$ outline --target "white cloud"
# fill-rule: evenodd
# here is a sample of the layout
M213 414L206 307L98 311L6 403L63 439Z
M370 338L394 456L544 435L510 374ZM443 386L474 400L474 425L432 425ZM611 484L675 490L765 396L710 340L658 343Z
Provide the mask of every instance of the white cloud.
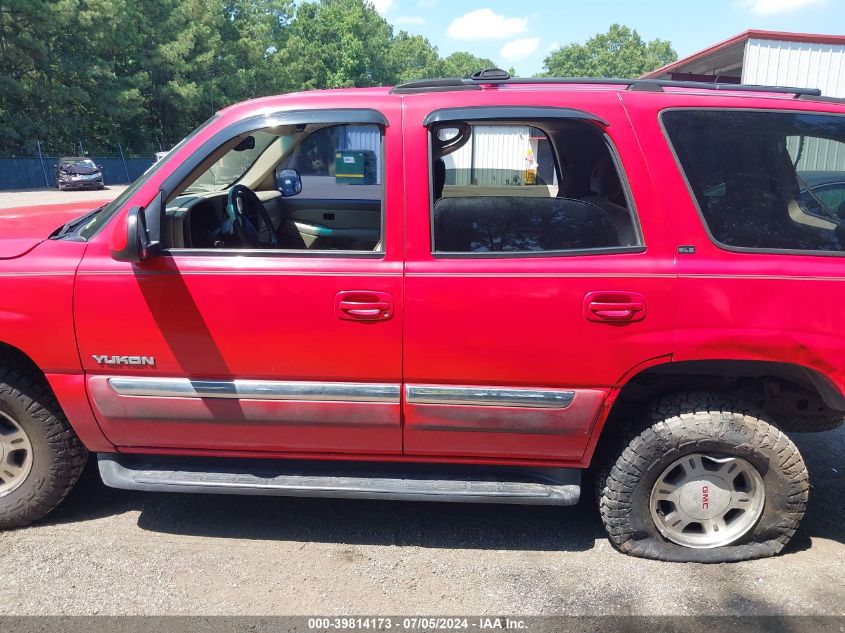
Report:
M419 16L400 16L393 19L392 22L399 25L422 25L426 23L426 21L423 17Z
M392 8L394 4L394 0L369 0L372 5L374 6L378 13L383 14L387 12Z
M467 13L454 19L448 27L447 33L451 38L469 40L494 39L505 39L525 32L528 27L528 20L524 18L509 18L496 13L488 8L482 8Z
M558 42L552 42L546 49L547 52L551 52L561 48L561 44Z
M501 57L508 61L518 61L530 55L536 51L540 42L540 38L522 38L507 42L502 48L500 52Z
M820 6L827 4L827 0L738 0L739 6L748 10L758 15L770 15L798 10L805 7L816 6Z

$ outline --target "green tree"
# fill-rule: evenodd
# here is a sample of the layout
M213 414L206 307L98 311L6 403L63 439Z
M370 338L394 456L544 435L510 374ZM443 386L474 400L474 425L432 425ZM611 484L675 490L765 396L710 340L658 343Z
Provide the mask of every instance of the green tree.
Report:
M480 70L497 67L494 62L485 58L480 58L468 52L459 51L451 54L443 60L444 76L449 77L466 77Z
M393 39L390 45L390 52L393 76L390 83L399 83L417 79L434 78L443 75L444 64L438 53L437 49L425 38L419 35L411 35L404 31L400 31Z
M276 94L290 90L279 53L287 38L287 31L293 17L293 0L225 0L221 30L221 46L218 68L215 72L218 93L217 97L221 105L230 103L246 98Z
M145 137L149 112L146 96L149 88L149 74L144 56L139 54L145 42L142 30L144 16L132 0L76 0L70 21L56 34L53 44L55 52L51 74L61 80L64 92L58 95L54 111L50 111L45 130L54 151L76 151L78 140L84 139L86 151L111 151L117 143L151 146Z
M384 85L392 82L394 74L391 67L390 47L393 37L392 27L379 15L372 4L358 0L320 0L316 2L303 2L297 6L294 20L288 30L286 39L279 53L290 86L300 89L310 89Z
M209 116L220 104L215 104L215 72L219 67L217 63L222 46L222 0L155 0L147 3L145 14L140 22L146 43L140 51L145 56L144 64L149 80L143 92L148 104L150 132L170 143L176 140L200 120ZM150 5L155 5L156 12L150 12Z
M565 77L604 77L635 78L645 73L677 60L677 54L668 41L656 39L646 43L636 31L620 24L612 24L607 33L596 34L583 44L573 43L553 51L544 61L544 67L547 75Z
M16 0L0 3L0 141L13 152L20 151L27 140L37 138L42 131L43 122L50 119L58 102L67 91L63 85L62 77L55 73L55 60L62 55L55 45L57 35L71 23L76 7L76 0L63 0L53 3L47 3L36 0Z

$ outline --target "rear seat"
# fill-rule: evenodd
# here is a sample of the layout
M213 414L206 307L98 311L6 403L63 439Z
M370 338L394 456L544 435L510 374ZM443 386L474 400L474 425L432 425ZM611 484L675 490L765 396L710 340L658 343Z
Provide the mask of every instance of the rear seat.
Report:
M472 197L448 197L439 199L434 206L434 228L435 250L441 252L543 251L606 248L623 246L618 230L610 216L603 210L592 204L577 199L561 198L476 196Z

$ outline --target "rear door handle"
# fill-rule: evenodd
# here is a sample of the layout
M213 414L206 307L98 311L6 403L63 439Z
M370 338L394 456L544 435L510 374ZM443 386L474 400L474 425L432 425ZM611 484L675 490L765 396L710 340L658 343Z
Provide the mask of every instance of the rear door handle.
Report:
M393 314L393 298L389 293L363 290L365 291L344 291L338 292L335 298L335 313L338 318L346 320L371 321L380 321L390 319Z
M583 305L584 316L590 321L616 323L621 322L634 322L643 320L646 316L647 306L644 294L633 292L601 291L588 292L584 298Z

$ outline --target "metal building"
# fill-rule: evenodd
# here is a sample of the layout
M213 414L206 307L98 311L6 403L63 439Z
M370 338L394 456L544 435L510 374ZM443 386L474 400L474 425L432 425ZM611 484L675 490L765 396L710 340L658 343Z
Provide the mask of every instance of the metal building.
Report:
M845 35L823 35L753 30L748 30L738 35L644 75L645 78L766 85L776 85L806 88L819 88L826 97L845 97Z

